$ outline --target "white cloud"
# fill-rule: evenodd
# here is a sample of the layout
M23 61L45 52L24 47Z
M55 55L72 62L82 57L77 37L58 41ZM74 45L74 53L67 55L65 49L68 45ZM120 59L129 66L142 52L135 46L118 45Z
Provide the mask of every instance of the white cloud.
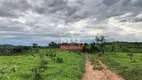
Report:
M140 5L141 1L139 0L134 1L130 0L119 0L121 1L115 0L35 0L37 1L31 0L18 0L14 2L13 0L5 1L7 0L1 0L0 3L3 4L0 8L0 40L1 40L5 41L3 43L9 42L16 43L16 40L22 43L28 44L29 43L36 42L40 44L42 44L47 43L51 41L55 41L60 42L61 37L70 37L72 33L74 38L75 37L80 38L85 41L92 39L91 40L97 35L105 35L109 41L117 40L134 41L142 41L141 35L142 33L142 14L141 9L142 11L142 6ZM135 36L134 37L133 39L131 35Z

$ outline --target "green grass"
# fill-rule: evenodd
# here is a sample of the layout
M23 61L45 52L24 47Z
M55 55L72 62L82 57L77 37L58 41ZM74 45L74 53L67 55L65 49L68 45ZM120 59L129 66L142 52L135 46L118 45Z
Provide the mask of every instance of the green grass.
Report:
M100 67L93 67L93 70L101 70L99 71L103 70L103 67L99 66Z
M129 53L119 53L121 52L117 53L116 55L112 53L106 53L106 54L101 56L97 55L91 55L89 56L94 56L94 58L98 57L96 58L99 59L108 66L109 66L109 69L112 70L116 70L118 71L119 69L119 74L123 77L125 78L123 79L130 80L142 80L142 75L141 77L142 73L142 54L138 53L134 53L133 60L131 60L129 56L126 55Z
M66 52L57 51L56 59L58 57L62 58L64 62L62 63L58 63L50 58L45 56L45 60L47 60L48 61L47 70L46 69L43 75L44 79L45 80L78 80L84 72L84 62L85 64L84 56L73 52L68 52L64 51ZM16 73L11 75L9 75L9 80L32 80L32 68L35 66L39 65L39 63L40 59L38 55L37 55L34 57L30 55L22 55L20 56L0 56L0 68L2 68L6 66L10 67L9 68L14 66L15 65L16 65L18 69Z

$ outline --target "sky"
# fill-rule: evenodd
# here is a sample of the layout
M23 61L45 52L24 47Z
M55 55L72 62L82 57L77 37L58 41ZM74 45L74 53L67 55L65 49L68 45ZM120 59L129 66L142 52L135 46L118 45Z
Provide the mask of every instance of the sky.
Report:
M95 36L104 35L106 39L106 41L123 41L136 42L134 41L142 42L142 0L0 0L0 44L26 45L30 45L33 43L37 43L41 45L48 45L48 43L52 41L60 43L62 40L73 39L78 39L82 42L90 42L94 40Z

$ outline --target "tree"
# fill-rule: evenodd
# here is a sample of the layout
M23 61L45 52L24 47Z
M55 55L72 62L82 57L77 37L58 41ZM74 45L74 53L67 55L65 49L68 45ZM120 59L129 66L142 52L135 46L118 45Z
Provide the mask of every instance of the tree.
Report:
M116 49L115 51L116 47L114 46L113 45L111 51L115 53L116 56Z
M104 36L100 36L100 40L99 38L100 43L104 43L105 41L105 37Z
M33 44L33 51L34 53L38 53L39 52L39 48L38 44L34 43Z
M58 46L58 44L52 41L53 42L49 43L49 47L53 48L57 48Z
M102 34L101 36L96 36L95 39L97 43L101 43L101 44L105 42L105 38Z
M104 50L105 50L105 45L103 44L105 42L105 37L103 35L102 36L99 36L100 37L96 36L95 40L96 40L97 44L99 44L98 46L99 46L100 50L103 52L104 55L104 52L105 52ZM99 43L100 43L100 44Z
M33 44L33 48L37 48L38 46L38 44L34 43Z
M84 51L87 52L88 50L88 43L85 43L84 46Z
M97 43L98 45L100 40L99 38L100 37L96 36L95 39Z

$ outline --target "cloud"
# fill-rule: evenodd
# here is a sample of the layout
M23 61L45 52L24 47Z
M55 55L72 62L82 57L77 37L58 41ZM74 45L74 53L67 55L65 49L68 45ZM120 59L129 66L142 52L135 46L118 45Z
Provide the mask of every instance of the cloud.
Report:
M124 6L129 6L127 5L131 4L131 0L122 0L121 5Z
M34 42L41 44L47 44L51 41L61 42L61 38L69 38L73 37L75 38L79 38L83 41L89 42L89 40L93 40L95 36L100 35L104 35L108 41L114 41L118 40L123 41L142 41L142 13L141 0L35 0L4 0L0 0L0 39L2 44L7 43L19 45L17 44L23 44L28 45L33 43Z
M104 1L102 2L108 6L116 4L116 3L120 1L118 0L103 0Z
M138 7L142 7L141 3L142 5L142 1L140 0L136 0L132 2L132 5Z

